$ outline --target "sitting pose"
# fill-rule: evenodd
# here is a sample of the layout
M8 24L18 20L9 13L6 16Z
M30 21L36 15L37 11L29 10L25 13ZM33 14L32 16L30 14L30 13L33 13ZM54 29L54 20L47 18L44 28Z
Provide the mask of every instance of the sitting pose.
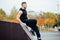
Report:
M38 28L36 24L37 24L37 20L33 19L28 19L27 16L27 10L26 12L27 3L26 2L22 2L21 5L22 6L19 10L19 14L18 15L20 15L20 20L21 21L24 23L26 23L26 25L33 29L36 33L37 35L38 40L41 40L41 36ZM18 17L19 17L19 16L16 16ZM17 19L19 20L18 18Z

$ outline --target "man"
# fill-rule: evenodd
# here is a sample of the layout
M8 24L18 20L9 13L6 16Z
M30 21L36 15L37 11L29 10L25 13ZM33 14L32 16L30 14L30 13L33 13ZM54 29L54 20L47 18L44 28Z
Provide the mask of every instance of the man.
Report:
M21 14L20 19L23 23L27 23L25 24L30 27L36 32L38 40L41 40L41 36L40 35L39 30L36 24L37 24L37 20L33 19L28 19L27 17L27 13L26 9L27 7L27 3L26 2L22 2L21 5L22 6L19 10Z

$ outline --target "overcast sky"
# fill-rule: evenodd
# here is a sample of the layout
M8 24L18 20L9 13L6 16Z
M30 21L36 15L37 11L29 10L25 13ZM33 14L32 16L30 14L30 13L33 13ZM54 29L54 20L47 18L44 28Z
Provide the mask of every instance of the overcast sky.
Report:
M58 3L60 6L60 1L60 0L0 0L0 8L1 8L6 11L7 14L9 14L13 7L16 7L18 10L21 6L21 4L20 6L21 2L26 1L28 5L27 9L28 11L31 10L38 12L41 11L46 11L44 12L48 11L55 12L55 13L59 12L60 10L58 11L57 10L57 5ZM59 5L59 10L60 8L60 7Z

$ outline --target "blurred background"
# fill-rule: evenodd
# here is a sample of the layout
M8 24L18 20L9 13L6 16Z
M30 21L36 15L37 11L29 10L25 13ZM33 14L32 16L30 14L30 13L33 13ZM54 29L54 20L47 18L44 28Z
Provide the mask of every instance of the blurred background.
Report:
M0 0L0 20L7 20L8 22L8 19L12 19L16 18L16 14L18 13L19 9L20 7L21 9L21 2L26 1L28 6L27 8L28 16L29 19L37 19L37 26L38 24L39 28L42 28L40 30L44 29L44 32L46 30L51 31L49 30L60 31L60 26L59 28L60 24L60 0ZM53 30L53 28L54 28L54 29Z
M37 25L39 28L41 32L42 36L42 38L46 39L47 38L47 40L49 40L49 38L46 37L46 35L50 35L53 34L52 36L48 36L48 37L52 37L52 39L51 40L54 38L56 38L55 40L57 40L58 39L59 40L59 39L60 36L53 36L56 35L60 35L60 31L59 33L60 29L60 0L0 0L0 21L5 21L10 22L10 20L14 20L15 21L14 19L16 18L16 14L18 13L19 9L21 6L21 2L26 1L28 6L27 9L27 11L28 15L27 15L29 19L37 19ZM47 33L48 34L46 34L46 33Z

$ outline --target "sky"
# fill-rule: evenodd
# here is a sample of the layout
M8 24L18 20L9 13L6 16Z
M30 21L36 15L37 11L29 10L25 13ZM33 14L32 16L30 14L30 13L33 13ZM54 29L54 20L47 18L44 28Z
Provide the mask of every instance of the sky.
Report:
M2 8L8 15L10 13L13 7L16 7L17 11L21 6L21 2L25 2L23 1L27 2L28 7L27 8L28 11L32 11L30 10L38 12L42 11L47 12L48 11L58 13L60 13L60 6L59 7L58 6L59 10L57 10L57 4L59 4L60 5L60 0L0 0L0 8Z

